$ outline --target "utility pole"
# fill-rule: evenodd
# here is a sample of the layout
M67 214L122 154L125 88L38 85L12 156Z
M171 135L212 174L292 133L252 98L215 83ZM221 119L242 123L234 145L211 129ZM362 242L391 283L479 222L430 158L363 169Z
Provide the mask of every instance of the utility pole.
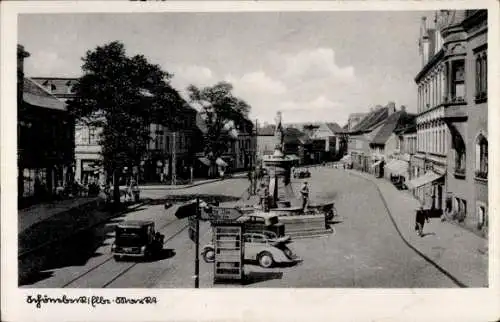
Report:
M195 251L195 288L199 288L199 234L200 236L199 229L200 209L199 198L197 198L196 208L195 221L196 219L196 223Z
M173 132L172 137L172 146L173 144L172 151L172 185L176 185L176 132Z

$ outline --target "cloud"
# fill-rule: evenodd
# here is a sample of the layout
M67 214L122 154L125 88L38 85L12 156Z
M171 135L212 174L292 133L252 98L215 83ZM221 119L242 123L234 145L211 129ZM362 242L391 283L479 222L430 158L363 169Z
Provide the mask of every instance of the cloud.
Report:
M172 79L172 85L182 92L184 90L191 84L202 87L211 85L216 82L213 71L207 67L196 65L182 65L178 66L174 66L172 69L174 76Z
M333 81L339 83L349 83L355 80L354 68L352 66L342 67L338 66L335 60L335 53L333 49L329 48L317 48L313 49L308 49L292 54L286 54L282 55L282 59L284 66L283 77L292 81L297 81L323 79L331 82Z
M39 51L35 52L30 52L30 56L25 61L25 72L28 77L79 77L81 74L81 68L82 63L77 56L74 61L70 61L61 56L57 53L52 51Z
M258 71L256 72L251 72L245 74L239 78L237 78L231 75L226 76L226 80L233 84L235 91L242 93L264 94L279 95L284 94L287 90L286 86L282 82L278 80L273 79L267 75L262 71Z

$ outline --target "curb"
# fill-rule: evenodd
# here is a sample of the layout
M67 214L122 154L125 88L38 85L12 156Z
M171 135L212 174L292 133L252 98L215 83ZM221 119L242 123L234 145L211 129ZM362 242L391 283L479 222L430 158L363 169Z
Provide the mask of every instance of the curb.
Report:
M57 242L61 242L69 239L82 232L86 231L103 223L119 216L128 211L136 209L146 204L147 204L148 200L144 200L137 204L135 204L128 208L102 220L100 220L93 224L89 226L77 229L71 233L72 234L61 238L45 242L39 245L34 248L18 253L18 259L22 258L37 251Z
M187 185L173 186L174 187L170 186L164 187L166 186L158 185L157 187L153 186L142 186L144 187L138 186L142 190L180 190L194 187L215 182L225 180L218 178L220 179L209 180L201 182L191 184Z
M402 240L408 247L414 251L426 261L438 270L452 281L456 285L462 288L470 287L459 280L446 270L437 263L427 256L424 252L419 250L418 248L410 243L405 236L401 233L400 228L397 224L390 210L385 197L382 192L378 184L370 179L356 173L350 170L348 173L369 182L374 185L381 198L388 215L398 234Z

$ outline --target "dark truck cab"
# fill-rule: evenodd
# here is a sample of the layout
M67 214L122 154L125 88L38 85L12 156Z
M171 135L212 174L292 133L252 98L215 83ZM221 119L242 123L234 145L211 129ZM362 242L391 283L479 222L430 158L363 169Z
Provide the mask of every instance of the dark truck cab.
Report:
M165 236L155 231L154 222L150 221L130 220L132 221L125 221L118 224L115 229L115 240L111 247L111 251L116 261L124 257L135 257L150 258L160 253L163 248L164 237Z

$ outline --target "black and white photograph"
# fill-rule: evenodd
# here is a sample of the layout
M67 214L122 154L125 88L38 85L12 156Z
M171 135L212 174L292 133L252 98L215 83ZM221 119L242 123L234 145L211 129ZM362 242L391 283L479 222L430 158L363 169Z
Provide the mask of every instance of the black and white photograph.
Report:
M498 69L491 71L491 57L497 58L498 39L488 47L492 18L497 29L498 12L483 6L392 9L380 2L379 10L285 10L203 10L91 11L33 12L16 14L15 36L17 96L7 108L2 101L2 125L17 122L17 139L2 136L2 144L12 144L9 169L2 164L2 200L17 204L17 226L9 224L17 237L17 279L16 288L33 296L22 302L58 310L46 290L83 295L83 303L94 305L86 290L121 290L123 304L140 300L144 307L156 305L169 297L144 296L131 300L134 289L213 291L284 289L411 290L488 289L492 288L492 187L494 131L488 125L489 76L498 78ZM148 1L127 3L148 8ZM14 258L9 259L10 272L14 271ZM2 237L2 262L6 245Z

